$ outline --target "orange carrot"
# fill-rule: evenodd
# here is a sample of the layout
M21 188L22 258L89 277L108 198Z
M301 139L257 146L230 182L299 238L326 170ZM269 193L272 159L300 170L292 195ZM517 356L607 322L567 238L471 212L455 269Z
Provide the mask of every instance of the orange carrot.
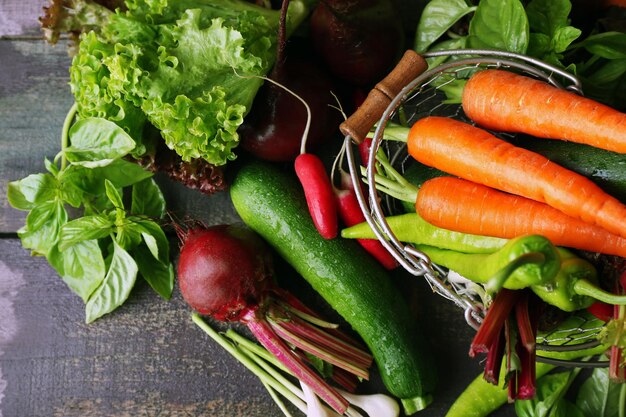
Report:
M611 233L602 228L571 217L546 204L515 195L502 192L486 186L454 177L438 177L427 181L421 186L416 202L416 211L428 222L438 227L459 232L509 239L524 235L539 234L547 238L555 245L619 256L626 257L626 239Z
M462 99L463 111L476 123L486 128L498 131L524 133L543 138L560 139L581 143L621 153L626 153L626 113L622 113L610 107L568 91L560 89L542 81L503 70L483 70L470 77L464 88Z
M411 127L407 141L408 152L418 161L459 177L514 194L520 195L549 205L575 218L604 228L613 233L626 238L626 206L605 192L590 180L561 166L534 152L517 147L477 127L449 118L431 116L418 121Z

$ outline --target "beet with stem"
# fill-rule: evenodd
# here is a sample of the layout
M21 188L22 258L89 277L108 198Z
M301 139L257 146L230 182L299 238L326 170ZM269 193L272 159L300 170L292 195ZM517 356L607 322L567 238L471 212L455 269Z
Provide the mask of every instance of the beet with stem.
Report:
M332 365L339 382L346 379L346 371L354 378L368 379L372 356L337 330L335 326L322 320L311 310L289 293L277 286L274 279L271 253L263 240L250 229L242 225L219 225L207 227L200 224L194 224L187 228L177 225L176 230L182 243L178 265L178 282L183 297L190 306L199 313L220 321L241 323L246 325L259 342L292 372L299 380L313 389L319 397L338 413L343 414L348 410L349 402L309 366L307 354L321 359ZM354 388L349 379L344 388Z

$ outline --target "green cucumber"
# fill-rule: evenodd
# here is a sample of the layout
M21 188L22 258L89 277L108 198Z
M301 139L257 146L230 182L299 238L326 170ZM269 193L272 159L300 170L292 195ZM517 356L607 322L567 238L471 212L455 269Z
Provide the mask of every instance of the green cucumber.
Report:
M294 175L283 172L275 166L264 162L256 161L240 167L231 185L230 194L234 207L244 222L264 238L353 328L362 338L374 356L383 382L390 393L401 399L405 412L411 414L424 408L431 402L436 378L433 362L426 340L401 293L385 270L354 241L338 238L327 240L321 237L311 220L302 190Z
M515 141L516 145L540 154L560 165L584 176L596 183L602 189L622 202L626 202L626 155L578 143L556 140L527 137L520 137Z

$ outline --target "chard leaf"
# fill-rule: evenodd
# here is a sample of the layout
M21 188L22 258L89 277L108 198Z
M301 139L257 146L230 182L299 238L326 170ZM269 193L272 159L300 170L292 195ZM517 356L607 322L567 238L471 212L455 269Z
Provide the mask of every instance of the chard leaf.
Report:
M515 401L515 410L518 417L548 417L552 415L552 411L555 406L565 394L571 383L572 379L575 375L572 371L545 375L537 381L537 391L535 399L523 400L519 400Z
M166 203L163 195L160 189L156 183L152 178L150 178L134 184L132 188L132 195L131 212L135 215L144 215L153 218L160 219L165 215L166 207Z
M120 127L114 123L102 118L88 118L80 120L71 126L69 133L71 145L64 150L65 155L71 163L88 167L96 167L108 165L114 160L125 156L135 148L135 141Z
M469 45L476 48L497 49L524 54L527 50L529 39L529 25L526 13L520 0L481 0L469 25Z
M555 405L551 412L550 411L549 417L585 417L585 416L580 408L570 401L562 397Z
M590 377L584 381L579 390L576 400L576 404L582 411L586 417L618 417L618 413L620 388L620 384L612 383L609 378L608 368L595 368Z
M62 226L59 241L59 250L63 252L67 248L83 241L98 239L110 236L114 230L114 222L108 215L94 215L81 217L70 221Z
M139 245L133 252L133 256L137 263L141 275L158 294L165 299L170 299L173 290L175 277L173 265L168 262L164 263L154 258L154 253L144 245Z
M31 210L39 204L55 199L58 188L58 182L55 177L49 174L32 174L20 180L9 182L8 187L7 196L8 200L12 207L21 210Z
M124 303L128 297L136 281L138 269L137 264L127 252L113 240L113 253L109 268L105 277L101 284L94 292L86 303L86 322L90 323L115 309Z
M86 240L67 247L61 252L56 245L51 249L47 257L48 261L57 272L72 291L81 297L84 302L86 302L95 289L100 285L105 276L106 270L104 261L101 250L96 240Z
M465 0L432 0L426 4L421 14L416 32L415 45L415 50L419 53L424 52L456 23L462 18L476 9L476 7L469 6Z

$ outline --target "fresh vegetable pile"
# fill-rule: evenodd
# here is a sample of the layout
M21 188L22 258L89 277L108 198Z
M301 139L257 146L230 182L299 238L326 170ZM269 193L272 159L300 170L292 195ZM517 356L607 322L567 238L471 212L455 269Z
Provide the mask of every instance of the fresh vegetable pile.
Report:
M69 84L76 103L66 117L59 155L45 162L46 172L9 183L9 204L28 213L19 235L25 248L45 258L86 305L86 322L92 322L123 304L139 276L167 300L177 287L193 313L192 321L260 378L274 396L278 393L307 415L398 416L401 408L389 395L362 397L353 394L374 363L385 387L408 416L425 408L436 398L436 373L428 340L388 271L400 265L368 225L357 194L366 185L343 170L346 149L337 150L332 168L325 163L342 116L358 108L366 90L393 97L382 80L400 58L407 35L393 2L385 0L354 2L302 0L283 1L278 8L240 0L129 0L123 1L53 0L41 21L48 41L55 43L64 32L74 36ZM525 54L575 73L582 81L586 97L504 69L475 69L469 77L448 78L440 88L449 103L459 103L464 119L431 115L413 122L387 125L384 139L404 142L413 162L402 175L381 150L371 152L371 139L360 144L361 164L376 166L376 189L403 202L406 213L386 216L392 232L483 299L486 315L469 348L469 356L486 355L485 371L454 403L447 416L483 416L510 400L520 416L594 415L603 404L591 394L594 384L603 384L606 416L617 416L626 401L626 273L626 191L623 155L626 151L626 34L612 26L626 10L613 5L598 26L574 27L570 0L495 1L431 0L416 15L414 50L421 52L482 47ZM167 213L165 198L153 176L158 171L206 194L228 190L241 224L206 225ZM568 353L538 352L537 342L545 331L539 317L558 311L556 328L569 329L578 317L603 328L594 346ZM358 336L356 341L276 283L272 254L280 255ZM556 374L536 357L585 360L606 353L610 364L583 383L575 404L563 397L581 369ZM230 330L221 336L208 321L243 324L261 346ZM176 264L171 260L168 231L176 232L181 245ZM431 67L455 58L428 58Z

